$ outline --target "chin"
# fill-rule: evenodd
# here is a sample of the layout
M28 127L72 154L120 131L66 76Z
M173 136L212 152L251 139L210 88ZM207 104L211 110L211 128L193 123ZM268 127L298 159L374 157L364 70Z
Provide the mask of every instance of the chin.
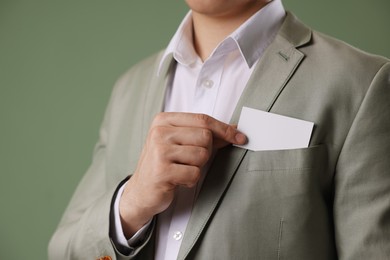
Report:
M190 9L194 12L210 16L220 16L239 15L243 13L249 12L253 9L258 9L262 6L271 1L269 0L185 0Z

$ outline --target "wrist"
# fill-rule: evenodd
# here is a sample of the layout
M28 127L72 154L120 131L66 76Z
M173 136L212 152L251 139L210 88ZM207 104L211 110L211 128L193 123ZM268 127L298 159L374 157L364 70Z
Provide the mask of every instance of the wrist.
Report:
M127 209L123 210L120 210L120 218L124 235L125 235L126 239L130 238L135 234L144 226L149 222L151 221L152 217L150 218L146 218L137 213L137 211L133 211L132 209Z
M130 195L136 190L128 186L132 186L131 182L134 181L131 177L126 185L125 190L122 195L119 202L119 214L122 227L124 235L128 239L131 237L153 218L154 214L151 213L149 214L147 209L138 206L137 196Z

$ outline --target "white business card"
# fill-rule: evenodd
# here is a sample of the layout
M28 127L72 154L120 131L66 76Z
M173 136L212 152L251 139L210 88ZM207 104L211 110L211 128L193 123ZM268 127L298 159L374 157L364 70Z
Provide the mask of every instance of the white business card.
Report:
M314 123L298 119L288 117L250 108L246 107L243 107L238 124L238 130L246 135L248 142L244 145L237 145L235 146L255 151L276 150L295 149L308 147L314 125Z

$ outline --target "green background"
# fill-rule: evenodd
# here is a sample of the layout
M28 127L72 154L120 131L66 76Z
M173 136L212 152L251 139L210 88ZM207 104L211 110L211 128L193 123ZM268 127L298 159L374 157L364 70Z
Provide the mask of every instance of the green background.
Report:
M142 58L163 48L168 42L187 10L184 1L113 0L71 0L67 1L43 0L0 0L0 259L46 259L47 244L77 184L90 162L92 149L97 137L99 125L114 82L125 70ZM337 37L367 51L390 57L390 0L363 1L359 0L295 0L284 0L285 7L292 11L313 28Z

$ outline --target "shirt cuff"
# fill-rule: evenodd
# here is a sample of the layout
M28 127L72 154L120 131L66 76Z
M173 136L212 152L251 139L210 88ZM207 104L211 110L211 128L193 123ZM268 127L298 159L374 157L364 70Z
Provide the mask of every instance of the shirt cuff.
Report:
M131 251L145 239L148 233L149 227L151 226L152 220L147 223L139 230L128 240L126 238L124 234L120 218L119 207L119 203L125 187L127 182L121 186L116 195L113 212L114 212L114 223L112 223L114 227L113 232L114 230L113 238L112 238L115 245L119 245L118 248L128 249L125 251Z

